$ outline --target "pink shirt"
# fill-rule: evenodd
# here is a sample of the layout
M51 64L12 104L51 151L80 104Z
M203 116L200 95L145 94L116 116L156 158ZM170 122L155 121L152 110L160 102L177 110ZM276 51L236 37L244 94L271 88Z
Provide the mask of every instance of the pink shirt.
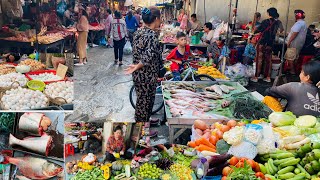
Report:
M180 24L180 28L182 29L186 29L187 28L188 20L188 16L186 15L184 15Z
M111 24L113 20L113 19L112 15L108 15L108 16L105 22L105 35L109 36L108 35L110 34L111 28Z

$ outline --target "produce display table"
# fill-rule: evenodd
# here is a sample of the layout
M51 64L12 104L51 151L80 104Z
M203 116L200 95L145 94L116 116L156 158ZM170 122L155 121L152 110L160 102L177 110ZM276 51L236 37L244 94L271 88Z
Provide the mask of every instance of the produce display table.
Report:
M7 49L11 51L9 52L17 52L21 53L33 51L36 45L36 44L29 42L25 42L11 41L0 39L0 49ZM62 39L61 40L54 42L50 44L39 44L38 47L38 51L41 53L48 53L48 49L53 48L58 48L58 50L50 53L63 53L64 51L64 47L65 41L66 40Z
M227 121L231 119L236 119L233 117L226 117L218 114L214 115L214 112L208 112L208 114L213 115L212 117L208 118L195 117L192 115L184 115L179 117L175 117L171 114L169 106L165 103L165 113L167 118L169 129L169 142L174 144L174 140L178 138L186 129L191 129L192 126L195 120L198 119L204 120L207 124L212 124L216 122L218 122ZM195 82L187 82L193 85L208 86L214 85L218 82L220 83L224 84L225 83L229 85L229 86L236 87L236 89L234 93L230 93L223 96L229 96L227 97L223 97L226 98L230 97L234 94L247 92L246 91L248 90L239 84L240 83L234 82L219 81L215 82L209 81L199 81ZM178 82L165 81L167 82L162 82L162 88L164 93L164 86L172 83L176 83ZM169 94L163 93L164 102L166 100L166 96ZM255 97L253 94L251 96Z

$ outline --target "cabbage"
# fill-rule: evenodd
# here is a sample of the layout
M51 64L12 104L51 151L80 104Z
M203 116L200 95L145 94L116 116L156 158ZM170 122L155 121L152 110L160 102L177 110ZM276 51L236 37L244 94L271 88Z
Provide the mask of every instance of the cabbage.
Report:
M290 136L301 135L301 131L300 128L297 127L292 125L293 126L286 126L278 127L279 129L285 131L289 137Z
M291 112L287 111L289 112L273 112L273 113L269 115L269 119L272 124L276 126L282 126L293 125L294 121L296 120L296 116Z

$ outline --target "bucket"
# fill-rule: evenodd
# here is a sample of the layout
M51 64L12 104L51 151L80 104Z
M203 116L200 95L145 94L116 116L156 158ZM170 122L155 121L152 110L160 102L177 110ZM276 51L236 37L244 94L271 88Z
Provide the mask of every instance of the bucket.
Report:
M200 43L200 38L196 35L192 36L191 37L191 44L195 45Z
M280 68L281 64L272 64L272 67L271 78L275 79L274 78L278 75Z

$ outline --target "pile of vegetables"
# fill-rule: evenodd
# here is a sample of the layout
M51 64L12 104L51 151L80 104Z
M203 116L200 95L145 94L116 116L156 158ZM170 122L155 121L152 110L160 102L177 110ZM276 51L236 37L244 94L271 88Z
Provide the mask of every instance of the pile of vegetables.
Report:
M55 98L60 97L65 99L68 104L73 102L74 96L74 83L69 81L62 81L58 82L52 83L46 86L45 90L45 94L46 94L50 97L54 99Z
M205 74L210 76L216 79L224 79L228 78L217 69L212 66L203 66L199 68L198 69L197 74Z
M14 129L13 128L14 123L15 115L14 113L8 113L2 112L4 113L0 113L0 130L4 130L5 131L10 132Z
M28 81L28 80L23 74L19 73L9 73L11 74L1 75L0 76L0 87L11 87L26 86L26 85ZM14 83L14 82L18 82L19 83Z
M224 168L222 172L222 176L223 174L222 180L242 180L246 179L255 180L262 180L269 179L265 177L265 176L260 170L258 163L254 162L253 160L239 159L239 160L234 157L236 159L231 159L230 162L232 162L234 165L229 166ZM237 162L237 163L233 163L235 162Z
M308 143L300 148L295 152L291 152L287 151L279 150L274 153L264 155L259 157L259 158L266 163L263 165L260 164L262 170L266 175L272 179L278 178L279 179L288 179L292 180L307 179L312 179L320 176L320 143L314 143L312 144Z
M96 167L95 166L92 170L80 171L73 177L72 176L71 180L81 180L88 179L101 180L105 180L103 176L103 171Z
M147 163L143 164L139 169L138 174L139 177L153 179L158 179L163 172L164 171L159 168L157 168L156 164L151 164Z
M2 96L1 100L3 107L1 107L5 110L23 110L41 108L47 107L47 105L49 101L47 97L41 92L37 90L36 92L32 90L19 87L18 88L9 90Z
M173 164L170 168L170 172L175 175L181 180L190 180L192 179L192 175L193 171L187 166L177 163L178 164Z
M46 68L46 66L40 62L32 59L29 59L21 61L19 65L25 65L30 66L32 72L33 71L42 70Z
M271 96L265 96L262 102L265 104L271 109L276 112L282 112L284 108L279 101L279 100Z
M43 73L35 75L29 75L33 80L48 81L58 81L64 79L60 77L61 76L56 75L53 73L49 73L45 72L47 73Z

